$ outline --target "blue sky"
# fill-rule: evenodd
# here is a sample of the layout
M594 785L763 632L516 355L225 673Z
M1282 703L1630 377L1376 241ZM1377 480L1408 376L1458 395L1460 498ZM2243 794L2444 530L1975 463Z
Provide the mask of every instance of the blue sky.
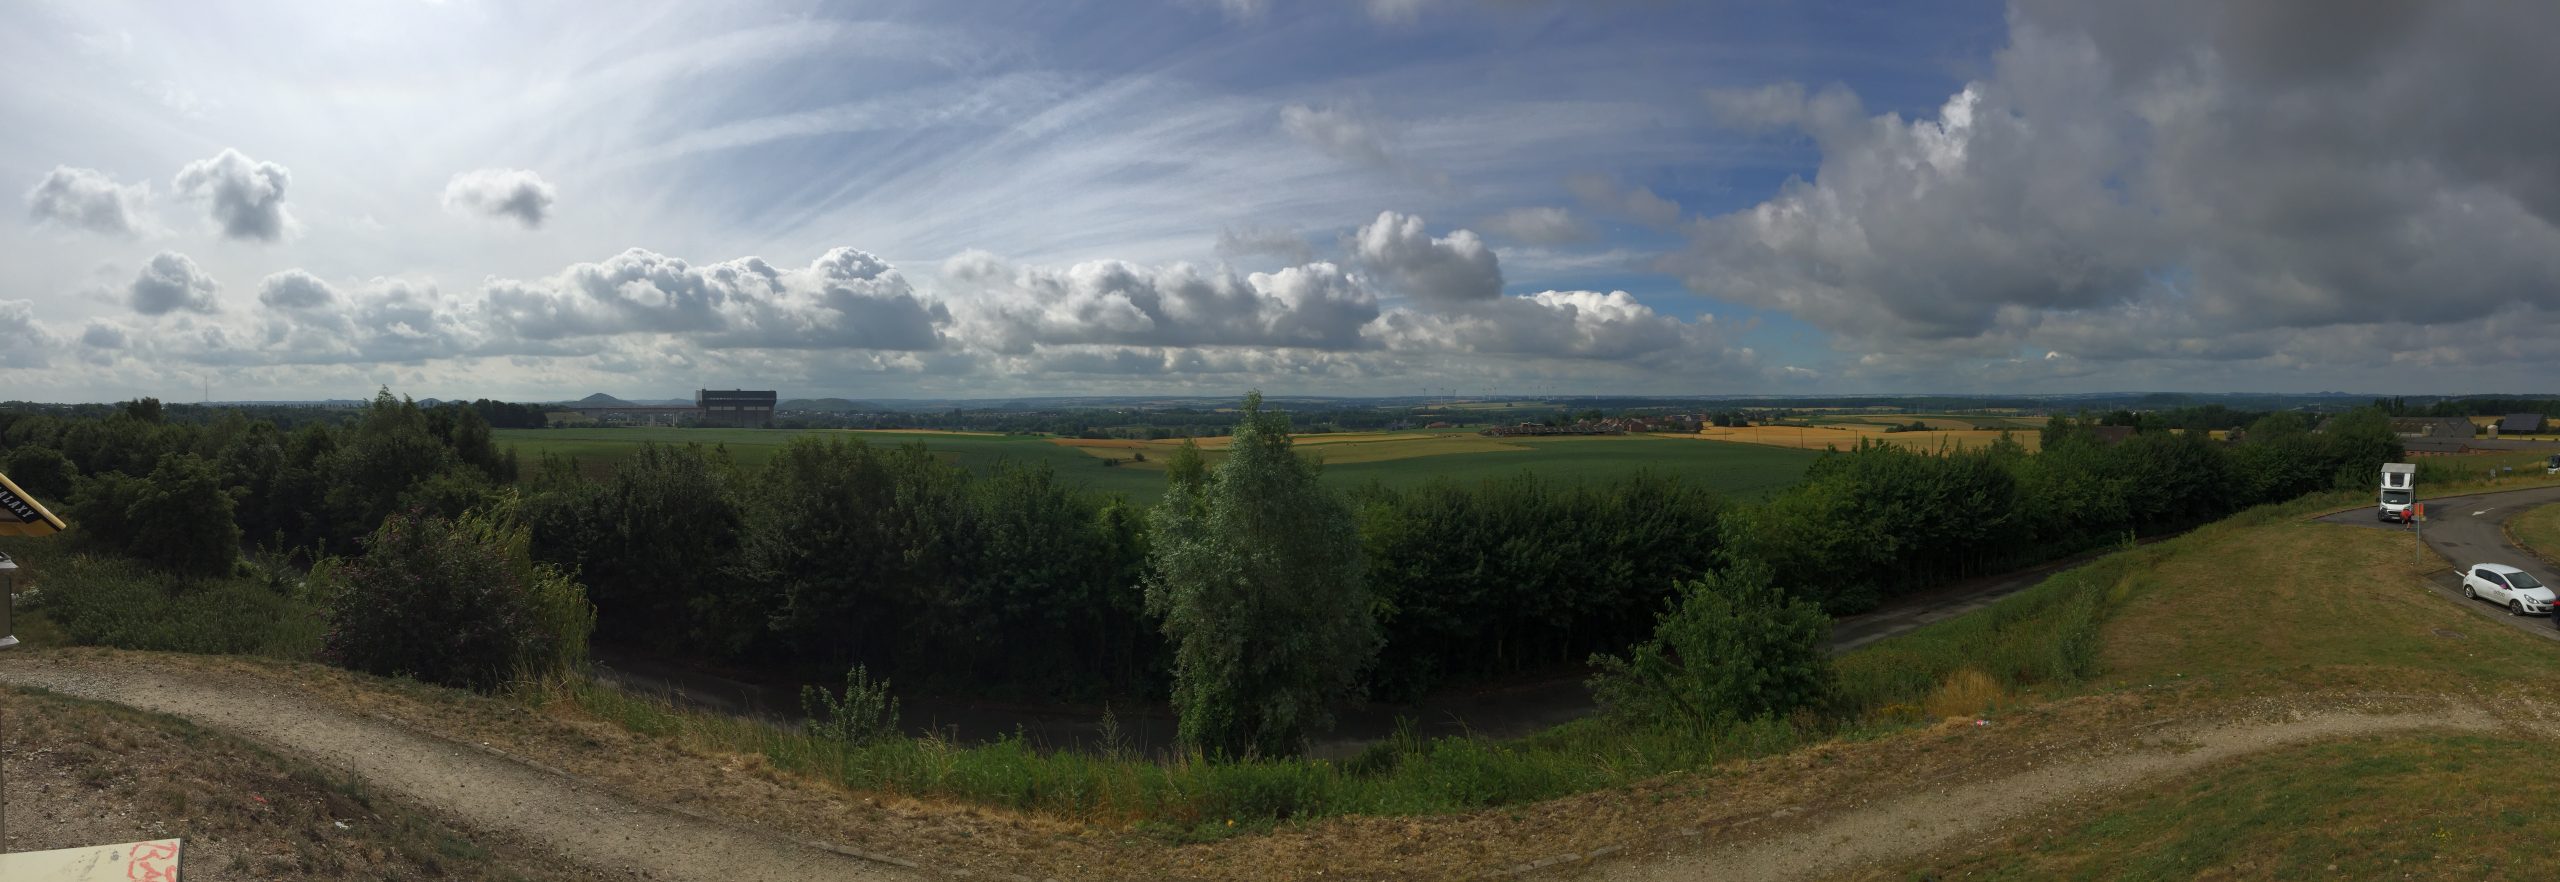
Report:
M2316 4L2165 3L2136 16L2097 0L1901 4L1486 0L1129 0L1105 3L527 4L387 2L291 4L33 3L0 9L0 179L25 209L0 229L0 398L351 398L382 384L422 396L676 395L697 386L775 386L788 394L908 397L1153 393L1407 394L1420 389L1578 393L2045 392L2105 389L2529 391L2549 376L2541 340L2560 281L2560 177L2512 109L2549 103L2553 62L2514 35L2552 24L2549 7L2454 2L2383 15L2334 14Z

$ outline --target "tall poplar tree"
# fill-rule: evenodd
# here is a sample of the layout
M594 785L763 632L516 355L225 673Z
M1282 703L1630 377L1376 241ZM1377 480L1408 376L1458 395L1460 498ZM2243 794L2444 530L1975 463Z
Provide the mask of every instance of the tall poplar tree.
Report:
M1183 743L1212 757L1279 756L1302 753L1311 734L1330 726L1330 704L1346 695L1380 643L1356 522L1347 504L1318 482L1318 466L1293 452L1286 415L1264 413L1259 391L1249 395L1223 462L1206 468L1195 446L1186 444L1168 465L1170 488L1150 517L1154 535L1146 600L1174 647L1173 699Z

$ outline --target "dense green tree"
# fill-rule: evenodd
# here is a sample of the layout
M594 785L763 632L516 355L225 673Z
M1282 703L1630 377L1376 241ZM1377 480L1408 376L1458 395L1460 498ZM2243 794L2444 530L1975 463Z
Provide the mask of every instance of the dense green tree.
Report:
M129 418L142 423L156 424L163 421L163 405L157 398L144 397L122 403L121 407L123 414Z
M6 462L6 473L13 482L49 507L66 505L78 475L77 467L69 458L53 448L38 444L26 444L10 450Z
M1367 486L1355 495L1371 585L1382 610L1385 641L1368 681L1373 696L1410 697L1454 679L1514 673L1535 666L1578 663L1593 652L1620 648L1650 632L1655 612L1676 582L1698 577L1719 563L1722 506L1701 486L1648 473L1590 486L1561 485L1525 473L1470 485L1442 481L1405 491Z
M393 515L363 541L363 553L315 571L329 602L332 624L323 653L332 660L358 670L483 690L570 673L584 666L595 614L579 584L558 569L532 559L525 530L499 513L472 513L458 519Z
M387 516L402 509L404 499L413 488L459 460L443 440L432 432L429 418L413 402L395 397L383 388L333 449L319 462L316 470L325 482L327 509L333 519L329 537L338 548L370 531Z
M537 557L577 574L599 611L599 634L647 645L696 647L742 638L726 630L758 631L763 621L725 622L706 617L737 562L747 511L736 491L734 470L725 451L694 445L644 445L603 481L549 479L522 509Z
M183 576L206 577L229 575L238 559L241 533L235 519L235 502L214 464L193 454L169 454L153 470L127 515L134 534L128 549L131 555Z
M953 568L952 525L966 504L961 492L966 473L937 459L918 445L882 449L855 439L801 437L782 446L749 488L757 501L741 551L740 582L713 608L712 615L731 622L747 616L769 616L771 634L800 658L839 667L850 662L892 660L909 639L906 630L924 600L945 589Z
M1786 713L1821 702L1834 682L1827 649L1831 621L1814 602L1790 596L1774 584L1766 567L1749 563L1681 585L1675 605L1663 615L1651 639L1633 646L1625 656L1598 655L1591 660L1597 672L1589 686L1606 714L1641 725L1673 726L1702 732L1733 722Z
M1330 725L1329 706L1348 692L1379 643L1355 522L1347 506L1317 481L1317 466L1291 450L1286 416L1264 412L1259 392L1248 396L1225 459L1210 469L1183 464L1154 514L1147 600L1173 646L1173 696L1182 742L1211 756L1293 755L1303 750L1310 734Z
M183 577L227 576L238 557L240 537L232 491L224 485L214 464L191 454L167 454L146 477L133 477L117 471L82 478L67 513L84 543L136 558Z

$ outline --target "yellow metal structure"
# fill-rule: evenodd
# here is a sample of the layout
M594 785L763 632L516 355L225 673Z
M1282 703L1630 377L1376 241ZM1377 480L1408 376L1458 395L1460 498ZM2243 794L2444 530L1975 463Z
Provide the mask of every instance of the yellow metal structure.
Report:
M56 533L66 528L67 524L4 475L0 473L0 536L42 536Z

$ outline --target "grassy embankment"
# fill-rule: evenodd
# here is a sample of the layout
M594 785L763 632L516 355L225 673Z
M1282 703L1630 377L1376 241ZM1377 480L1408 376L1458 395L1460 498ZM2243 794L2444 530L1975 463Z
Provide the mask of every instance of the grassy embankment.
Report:
M2535 773L2556 746L2534 730L2560 698L2560 646L2427 592L2420 583L2446 565L2432 554L2416 561L2408 533L2289 520L2203 532L2161 559L2103 630L2098 689L2141 689L2169 683L2178 703L2200 705L2256 700L2433 698L2476 703L2520 728L2493 734L2418 734L2314 744L2274 751L2060 813L1990 845L1893 868L1878 878L2309 878L2549 878L2556 862L2537 831L2552 822L2560 783ZM2541 508L2518 533L2549 536L2560 506Z
M1606 481L1647 470L1703 483L1730 499L1755 499L1796 482L1813 458L1808 453L1762 447L1643 436L1604 436L1537 439L1493 439L1469 431L1353 433L1299 436L1300 449L1325 461L1324 481L1345 490L1375 482L1398 489L1443 479L1466 482L1532 472L1544 479L1567 485ZM982 473L1000 460L1049 464L1060 476L1100 493L1117 493L1141 504L1151 504L1164 491L1163 465L1179 441L1098 441L976 434L820 430L684 429L499 430L498 443L515 446L529 476L543 453L576 458L586 473L603 475L645 443L725 445L736 463L747 468L763 465L780 446L801 435L860 437L871 444L921 444L950 462ZM1203 450L1214 463L1226 438L1202 439Z
M2560 505L2546 505L2512 517L2504 524L2507 535L2514 543L2549 561L2560 561Z
M1628 730L1583 720L1514 743L1456 739L1383 745L1353 762L1157 763L1066 754L1043 756L1019 743L969 748L915 741L846 749L757 724L675 710L661 703L590 687L565 696L584 711L703 750L763 755L776 766L862 790L960 798L1090 821L1154 823L1198 831L1234 817L1249 825L1337 814L1425 814L1532 801L1785 751L1816 741L1882 739L1948 716L2003 712L2093 694L2174 686L2181 706L2209 706L2271 695L2460 692L2460 684L2522 678L2560 684L2560 650L2425 595L2415 583L2441 564L2412 562L2405 534L2309 523L2306 516L2363 501L2352 491L2257 509L2182 537L2100 558L1973 615L1914 631L1840 658L1841 696L1825 718L1739 727L1704 737Z
M1216 832L1230 819L1252 828L1284 820L1347 814L1431 814L1535 801L1773 753L1827 739L1867 739L1957 714L1970 714L2073 690L2101 671L2099 628L2114 608L2145 588L2148 570L2192 540L2183 539L2117 554L2056 576L1981 613L1923 628L1841 658L1839 699L1824 712L1700 733L1632 730L1596 720L1578 721L1511 743L1461 738L1393 741L1343 764L1290 760L1213 763L1039 752L1017 741L974 747L906 740L856 747L827 743L762 723L685 711L604 687L582 686L559 696L588 713L704 751L761 755L775 766L860 790L964 799L1093 822L1162 825L1177 832ZM2306 509L2300 504L2247 515L2258 520L2289 518Z

